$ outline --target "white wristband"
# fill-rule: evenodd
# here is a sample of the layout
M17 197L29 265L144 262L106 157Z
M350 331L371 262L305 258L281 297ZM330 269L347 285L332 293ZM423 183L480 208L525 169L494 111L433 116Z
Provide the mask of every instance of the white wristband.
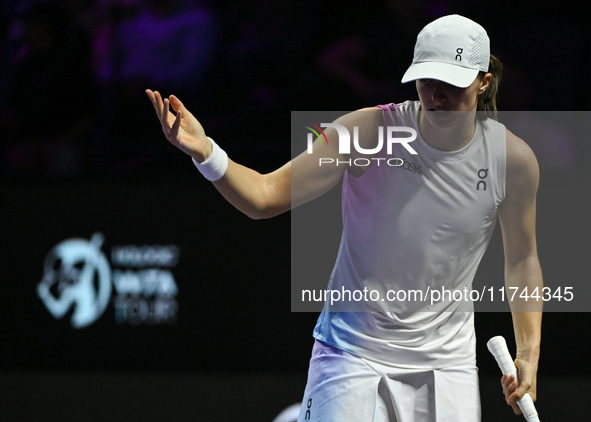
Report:
M192 159L194 164L207 180L212 181L217 181L224 175L228 167L228 157L225 151L218 146L212 139L208 137L212 145L212 151L209 157L201 163L198 163L193 157Z

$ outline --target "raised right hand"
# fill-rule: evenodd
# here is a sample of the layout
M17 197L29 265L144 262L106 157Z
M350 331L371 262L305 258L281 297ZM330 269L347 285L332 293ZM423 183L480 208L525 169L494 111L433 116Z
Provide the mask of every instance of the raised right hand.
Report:
M167 139L171 143L182 151L191 156L198 162L204 162L209 156L212 149L211 143L205 134L203 127L195 117L187 110L179 99L172 94L169 99L163 99L158 91L153 92L149 89L145 91L152 102L162 126L163 131ZM171 105L176 115L169 110Z

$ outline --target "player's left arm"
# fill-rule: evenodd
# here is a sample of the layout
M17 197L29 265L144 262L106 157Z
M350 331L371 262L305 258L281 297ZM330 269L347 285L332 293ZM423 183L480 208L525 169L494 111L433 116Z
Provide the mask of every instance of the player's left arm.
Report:
M507 130L506 190L505 198L499 208L499 215L502 231L505 259L505 284L510 298L513 291L509 287L517 287L517 293L511 303L511 307L517 350L515 364L518 370L518 378L503 376L501 381L506 400L517 415L521 413L516 403L526 392L536 401L536 378L540 348L543 300L526 299L521 296L527 287L526 294L531 295L537 289L537 294L542 297L543 279L537 252L535 227L536 215L536 196L539 180L539 167L533 152L525 142Z

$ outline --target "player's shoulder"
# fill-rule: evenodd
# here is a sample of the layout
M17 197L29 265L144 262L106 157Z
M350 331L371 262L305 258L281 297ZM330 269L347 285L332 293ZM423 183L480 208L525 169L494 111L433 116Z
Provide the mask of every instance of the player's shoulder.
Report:
M537 160L534 153L528 144L524 140L513 134L510 130L506 129L506 172L508 181L529 181L536 184L539 177L539 168Z
M537 166L537 160L534 153L529 145L522 139L517 136L509 130L505 128L506 132L507 158L507 165L510 165L514 167L526 167Z
M352 127L356 126L361 127L372 126L382 125L383 119L382 110L378 107L365 107L346 114L338 118L335 122L342 124L347 127Z
M382 114L382 110L380 107L376 106L374 107L365 107L354 111L348 114L348 115L360 117L360 116L369 115L375 115Z

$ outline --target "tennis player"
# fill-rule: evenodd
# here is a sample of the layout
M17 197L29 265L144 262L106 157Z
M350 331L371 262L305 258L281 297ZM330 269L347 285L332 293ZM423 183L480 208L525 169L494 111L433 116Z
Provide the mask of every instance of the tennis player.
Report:
M412 63L401 82L415 82L419 100L369 107L343 116L335 121L352 132L358 127L360 147L374 150L370 157L354 150L349 155L338 152L338 131L331 127L326 129L328 144L316 141L312 154L304 153L275 171L264 175L231 161L175 95L164 100L158 92L148 91L168 141L192 157L196 166L236 208L253 218L269 218L318 197L343 179L343 233L339 253L329 283L329 289L363 290L365 286L380 292L437 289L455 291L470 288L476 269L487 246L498 217L501 224L505 256L505 280L507 287L542 288L542 276L537 254L535 232L535 206L539 175L537 161L529 146L496 121L496 97L502 70L500 62L490 54L489 37L482 26L462 16L444 16L427 25L418 35ZM299 421L395 421L480 422L480 409L472 303L452 300L433 304L417 301L404 301L393 307L369 302L363 312L349 312L348 303L326 303L314 331L315 341ZM527 391L535 401L541 330L541 305L532 302L511 304L517 350L518 378L503 375L501 382L506 401L519 414L516 403ZM399 148L393 155L378 143L388 137L387 126L415 127L418 136L410 148ZM331 157L349 165L319 165L320 157ZM369 159L367 165L356 166L357 158Z

